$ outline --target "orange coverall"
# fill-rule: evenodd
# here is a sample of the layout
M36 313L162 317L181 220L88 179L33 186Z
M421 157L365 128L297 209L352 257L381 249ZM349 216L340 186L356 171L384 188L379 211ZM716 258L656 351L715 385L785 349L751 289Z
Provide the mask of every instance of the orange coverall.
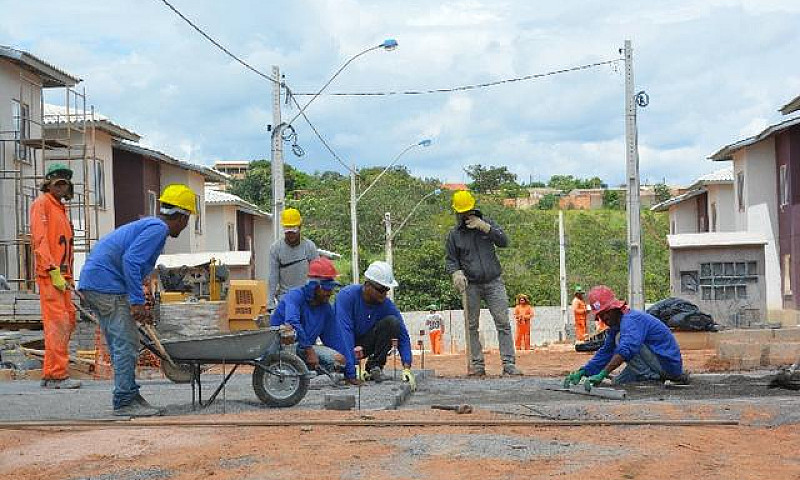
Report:
M573 297L572 306L575 324L575 335L576 341L583 341L586 339L587 329L587 323L586 325L588 309L585 302L577 297Z
M429 335L431 344L431 349L432 353L437 355L442 354L442 336L444 328L443 324L443 320L440 314L429 314L426 320L426 325L429 331Z
M514 316L516 320L516 335L515 342L517 350L530 350L530 329L531 321L534 316L534 308L529 304L526 303L522 304L518 304L514 310Z
M69 341L76 322L75 308L71 300L71 293L68 289L62 292L54 287L48 272L52 269L59 268L66 281L71 285L73 262L73 229L66 212L66 207L50 193L46 193L36 198L31 207L31 230L33 246L36 262L36 281L39 288L42 318L44 330L45 348L42 375L42 379L63 379L68 377L69 351Z

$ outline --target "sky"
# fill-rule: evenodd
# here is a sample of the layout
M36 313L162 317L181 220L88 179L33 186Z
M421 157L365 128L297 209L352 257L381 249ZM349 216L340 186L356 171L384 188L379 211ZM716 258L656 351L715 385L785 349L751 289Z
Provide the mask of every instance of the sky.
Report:
M641 182L687 184L697 177L728 165L706 159L720 148L786 119L777 110L800 94L800 3L795 0L723 0L644 2L462 0L458 1L256 0L169 0L173 5L226 48L267 75L278 64L288 86L297 93L317 91L349 58L391 37L400 45L394 51L374 50L356 59L331 83L326 92L376 92L447 88L539 74L619 58L625 39L632 40L635 91L645 90L651 102L637 111ZM270 158L268 125L272 123L272 83L243 67L208 42L159 0L74 0L70 2L0 0L0 44L25 50L82 79L91 104L100 113L143 136L141 143L186 161L209 165L218 160L248 160ZM522 181L545 181L553 175L598 176L613 185L625 182L625 123L624 64L619 63L475 90L414 96L320 97L307 109L308 117L343 161L360 167L386 165L409 145L431 138L432 146L412 148L397 160L415 175L451 182L468 181L463 168L473 164L505 166ZM301 118L293 124L305 155L298 159L287 147L286 162L304 171L343 170ZM284 122L298 112L283 104ZM296 97L302 105L310 97Z

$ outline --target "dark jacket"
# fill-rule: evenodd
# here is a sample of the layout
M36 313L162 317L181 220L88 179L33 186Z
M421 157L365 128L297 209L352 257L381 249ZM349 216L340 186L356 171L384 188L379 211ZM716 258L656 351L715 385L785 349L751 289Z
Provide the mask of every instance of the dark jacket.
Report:
M458 270L463 270L469 282L477 284L487 283L494 280L500 276L502 272L501 266L495 251L495 247L507 247L509 242L507 237L501 228L491 219L485 218L476 209L475 214L491 225L490 232L486 234L476 229L468 229L463 221L449 232L446 244L446 270L449 275Z

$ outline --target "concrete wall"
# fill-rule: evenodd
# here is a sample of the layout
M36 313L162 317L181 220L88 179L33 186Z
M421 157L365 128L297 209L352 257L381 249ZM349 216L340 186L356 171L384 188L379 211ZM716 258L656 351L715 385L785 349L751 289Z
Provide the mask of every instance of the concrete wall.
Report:
M697 207L696 200L694 198L680 203L670 208L669 212L670 216L670 230L672 234L697 233Z
M162 189L172 183L180 183L188 185L200 198L200 212L202 224L202 232L197 232L195 226L195 216L191 217L189 224L177 239L168 239L164 250L164 254L185 253L191 253L201 251L206 251L205 234L209 227L205 213L204 177L200 174L193 171L180 168L169 164L161 163L161 183Z
M255 279L267 282L269 274L269 252L274 240L272 219L264 217L256 217L254 223L254 238L253 251L255 267Z
M778 253L777 183L776 179L775 146L773 138L769 138L750 146L742 149L734 154L734 180L740 172L744 173L744 188L745 208L743 212L738 209L738 205L734 200L735 222L736 230L743 231L758 232L764 235L768 242L765 248L765 271L767 288L766 295L766 305L769 310L780 310L782 306L780 267Z
M210 251L221 251L236 250L236 238L238 238L236 215L237 207L232 205L206 205L206 230L205 234L206 240L206 248ZM228 228L229 224L233 226L234 231L233 244L233 248L229 245Z
M728 326L746 327L767 322L765 262L763 247L749 246L737 247L699 248L670 249L670 263L671 295L688 300L696 305L704 312L712 316L717 323ZM704 299L702 293L703 285L701 263L722 263L739 263L756 262L757 266L756 279L743 281L747 291L747 299L737 298L726 300L714 300L714 294L712 289L712 299ZM696 293L681 289L681 272L696 271L699 284Z
M708 214L710 231L722 232L735 231L735 212L736 206L735 201L734 188L732 184L716 184L706 186L708 193L708 206L709 210ZM711 223L713 219L711 208L715 203L717 215L716 226Z

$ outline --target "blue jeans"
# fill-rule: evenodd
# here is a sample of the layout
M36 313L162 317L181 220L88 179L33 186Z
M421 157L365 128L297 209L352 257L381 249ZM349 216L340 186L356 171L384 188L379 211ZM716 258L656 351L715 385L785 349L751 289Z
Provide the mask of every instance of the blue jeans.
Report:
M344 366L336 362L334 356L339 353L333 349L323 345L313 345L313 348L318 358L320 365L330 372L333 371L336 366ZM296 348L296 353L303 361L307 363L305 349L301 349L299 345Z
M104 335L114 370L113 408L118 409L131 404L138 395L140 387L136 382L135 374L136 364L139 354L140 339L136 325L130 313L130 305L127 295L105 294L93 291L82 291L90 307L97 315Z
M626 368L619 375L615 377L613 383L618 384L652 381L658 381L664 378L665 373L658 359L647 346L642 345L638 354L631 358L626 364Z

